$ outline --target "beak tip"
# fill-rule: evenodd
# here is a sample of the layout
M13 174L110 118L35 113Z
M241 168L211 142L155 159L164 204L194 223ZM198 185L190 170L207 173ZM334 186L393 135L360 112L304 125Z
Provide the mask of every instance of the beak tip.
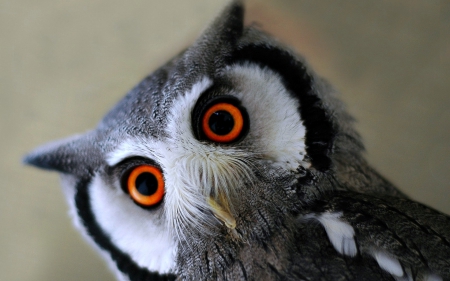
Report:
M235 229L236 227L236 221L229 210L224 210L220 204L216 202L216 200L211 197L207 197L207 201L212 211L216 217L217 218L222 222L230 229Z

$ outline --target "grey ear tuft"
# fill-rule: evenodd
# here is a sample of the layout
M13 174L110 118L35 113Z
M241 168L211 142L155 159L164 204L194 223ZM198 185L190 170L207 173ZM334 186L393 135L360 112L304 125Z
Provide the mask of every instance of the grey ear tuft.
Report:
M84 176L92 174L94 167L99 167L102 160L100 152L96 149L94 137L89 133L87 134L74 136L64 139L52 142L37 148L23 158L23 162L26 164L35 166L39 168L77 175L78 176Z
M222 42L235 42L242 35L244 26L244 8L243 1L236 0L230 3L214 21L204 33L202 37L215 37Z
M244 8L243 1L235 1L231 2L203 33L196 41L190 49L197 54L201 54L202 59L204 59L203 54L217 51L221 52L225 51L236 44L237 40L242 36L244 28Z

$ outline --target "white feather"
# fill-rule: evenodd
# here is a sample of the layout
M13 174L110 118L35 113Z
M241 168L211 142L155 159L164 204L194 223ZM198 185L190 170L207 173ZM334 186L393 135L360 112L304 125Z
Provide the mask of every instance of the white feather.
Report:
M334 247L339 253L353 257L357 254L357 249L356 244L354 238L354 231L353 227L346 222L341 220L340 218L342 214L340 213L331 213L327 212L317 216L313 216L323 225L330 240L330 241Z
M306 153L305 140L306 130L301 119L299 112L300 105L297 99L293 98L284 86L279 75L267 68L262 68L255 64L247 63L242 65L236 65L228 67L225 71L225 75L231 78L236 89L233 94L240 99L242 103L246 108L250 116L251 127L247 138L254 142L251 150L267 159L271 159L276 163L285 168L289 168L295 170L301 165L308 168L310 164L305 158Z
M72 219L74 225L80 232L85 239L93 248L97 250L107 263L109 267L121 281L129 281L128 277L118 270L117 266L113 260L108 252L102 249L94 242L92 238L87 232L85 228L81 222L79 217L77 214L77 210L75 204L75 186L77 181L75 177L69 174L61 174L61 184L66 198L69 206L69 214Z
M397 277L402 277L404 274L402 267L400 263L397 258L394 257L389 254L382 251L374 251L373 255L377 262L380 267L384 270L393 275Z
M112 242L122 251L132 257L138 265L151 271L156 271L160 273L166 273L173 272L175 265L175 261L176 249L175 242L166 227L165 219L161 217L161 212L145 210L136 206L130 198L119 187L115 188L107 185L99 176L95 176L92 181L89 187L89 193L91 200L91 206L96 219L101 228L108 234Z

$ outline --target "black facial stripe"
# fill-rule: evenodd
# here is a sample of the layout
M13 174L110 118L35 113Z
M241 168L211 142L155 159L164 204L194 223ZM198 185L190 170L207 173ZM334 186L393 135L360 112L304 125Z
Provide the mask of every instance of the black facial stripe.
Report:
M136 265L128 255L122 252L112 243L107 235L103 231L95 218L91 208L88 189L91 179L82 179L77 183L76 190L75 203L79 217L81 218L83 224L86 228L88 233L100 248L109 252L112 259L116 264L118 269L129 277L133 281L174 281L177 277L172 274L160 274L156 272L149 271Z
M318 96L314 94L312 87L312 77L308 74L305 66L288 52L274 47L251 44L238 49L229 57L228 64L230 65L235 63L246 62L256 63L262 67L267 67L280 74L283 83L286 88L295 98L299 99L300 107L299 109L300 115L306 128L306 150L311 160L312 165L318 170L325 171L329 169L331 165L330 155L336 131L330 118L321 106L321 101Z

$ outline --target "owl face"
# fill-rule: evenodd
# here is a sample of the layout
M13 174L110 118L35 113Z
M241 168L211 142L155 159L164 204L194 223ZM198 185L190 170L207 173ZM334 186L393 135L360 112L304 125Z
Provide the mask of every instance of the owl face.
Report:
M27 156L26 162L40 167L59 171L75 223L102 253L123 280L141 280L136 276L151 276L177 274L181 267L196 263L190 257L200 253L214 253L221 256L221 250L226 248L228 257L236 256L244 246L256 241L267 241L277 229L289 227L289 221L309 198L329 188L331 180L326 175L339 168L339 160L351 154L356 166L362 148L357 135L351 127L351 121L333 95L331 88L307 68L302 59L260 31L243 27L243 8L238 2L230 5L191 47L146 78L127 94L105 117L95 129L85 134L46 145ZM219 268L228 262L225 256L215 266ZM346 188L360 188L348 184Z
M174 268L178 242L220 236L229 236L237 240L249 239L257 227L252 222L260 209L272 210L273 214L287 212L286 200L295 195L295 190L291 188L276 188L275 184L290 187L294 184L298 170L307 168L311 165L306 158L304 138L305 130L298 111L298 101L289 96L278 74L253 64L244 63L225 68L218 82L207 76L202 76L188 89L179 93L172 99L165 128L159 128L157 124L151 124L159 138L147 135L128 135L113 149L105 155L105 164L101 170L95 172L86 187L87 196L99 226L121 250L134 257L139 266L150 265L149 269L160 272L171 272ZM214 131L215 127L223 127L226 133L236 125L239 114L243 115L243 128L233 141L221 142L208 135L208 130ZM163 191L163 197L149 203L139 198L139 194L157 194L158 189ZM209 109L230 116L234 124L228 129L225 118L216 113L218 121L206 114ZM235 113L226 107L214 109L223 104L232 106L239 112ZM141 167L155 167L157 171L148 170L140 171ZM138 195L132 195L132 188L136 188ZM144 175L152 179L138 179ZM227 136L222 132L218 132L218 136ZM204 119L209 122L204 127ZM144 191L153 188L157 191ZM284 138L273 138L280 135Z

